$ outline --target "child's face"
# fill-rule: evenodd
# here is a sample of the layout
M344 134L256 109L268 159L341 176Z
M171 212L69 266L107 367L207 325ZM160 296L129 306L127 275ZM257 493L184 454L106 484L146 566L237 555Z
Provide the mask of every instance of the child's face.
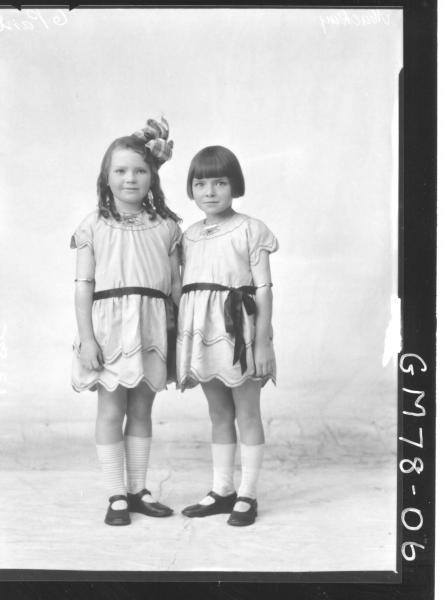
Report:
M130 149L116 149L112 154L108 178L108 183L116 202L116 209L135 208L140 207L144 198L146 198L151 184L151 172L141 155Z
M230 209L232 204L232 194L230 180L226 177L218 177L214 178L193 179L192 186L193 198L200 209L207 215L220 215Z

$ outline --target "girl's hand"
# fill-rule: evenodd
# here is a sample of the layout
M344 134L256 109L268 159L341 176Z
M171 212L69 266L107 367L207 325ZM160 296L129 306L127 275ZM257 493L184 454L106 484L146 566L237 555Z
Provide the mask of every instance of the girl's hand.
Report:
M83 367L90 370L95 370L97 371L102 369L104 361L102 352L97 342L93 339L89 339L82 342L80 349L80 360Z
M274 354L271 340L266 341L256 341L254 349L255 372L257 376L262 377L267 375L273 372L274 368Z

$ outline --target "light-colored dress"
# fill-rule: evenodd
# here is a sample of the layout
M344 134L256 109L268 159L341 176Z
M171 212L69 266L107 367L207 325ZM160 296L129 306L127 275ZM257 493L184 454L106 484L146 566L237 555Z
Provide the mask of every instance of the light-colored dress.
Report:
M233 366L234 337L226 332L224 316L224 304L229 291L197 290L183 294L180 300L177 349L178 385L182 390L216 378L229 387L237 387L249 378L256 379L253 352L253 346L255 330L254 315L248 315L243 304L243 333L246 346L247 369L243 374L239 361ZM278 249L277 239L263 222L240 213L234 213L230 218L213 228L207 228L204 221L200 221L186 230L182 238L182 250L184 266L183 286L194 283L214 283L233 288L271 283L264 272L262 280L253 282L251 267L258 264L262 250L271 253ZM275 381L275 371L260 379L264 385L269 378Z
M92 307L92 320L95 338L102 351L104 359L104 368L99 371L88 370L81 365L79 357L80 341L78 333L74 342L72 385L76 391L93 390L100 384L110 391L114 390L120 385L130 389L145 381L154 392L164 389L167 382L166 366L167 346L166 310L164 299L132 294L96 300ZM171 295L171 271L169 257L180 242L181 230L174 220L157 217L151 221L146 211L120 222L100 216L97 210L88 215L79 226L72 237L71 248L81 248L87 245L93 250L95 261L95 292L122 287L147 287L159 290L167 295Z

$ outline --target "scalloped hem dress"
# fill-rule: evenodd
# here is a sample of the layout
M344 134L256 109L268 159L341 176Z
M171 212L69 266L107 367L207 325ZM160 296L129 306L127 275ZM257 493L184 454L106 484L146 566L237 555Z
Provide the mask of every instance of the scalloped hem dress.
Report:
M270 379L276 384L276 371L271 372L260 378L255 376L253 349L255 329L254 315L249 315L242 304L243 320L243 335L245 340L247 369L243 374L239 362L233 365L234 337L226 332L224 316L224 304L229 291L197 290L182 294L179 309L177 353L178 387L184 390L216 378L229 387L241 386L247 379L260 380L263 386ZM183 286L198 283L212 283L234 288L253 285L251 266L258 265L262 250L271 253L278 249L278 241L265 224L260 220L235 212L231 217L214 227L207 227L204 221L199 221L186 230L182 237L182 252L184 265ZM256 285L271 283L264 272L263 281L255 281Z
M78 392L86 390L95 391L99 385L112 392L120 385L126 388L135 388L142 380L155 392L165 389L167 382L167 320L166 303L164 299L131 294L120 297L113 297L95 300L92 307L92 318L94 334L104 356L104 367L99 371L91 371L82 366L79 359L80 341L78 333L73 343L72 386ZM168 296L171 294L171 273L169 257L180 243L181 231L175 220L158 217L151 221L147 212L140 212L119 222L111 218L103 218L96 210L85 218L72 236L71 248L81 248L87 245L93 250L96 265L95 272L95 292L122 287L147 287L159 290Z

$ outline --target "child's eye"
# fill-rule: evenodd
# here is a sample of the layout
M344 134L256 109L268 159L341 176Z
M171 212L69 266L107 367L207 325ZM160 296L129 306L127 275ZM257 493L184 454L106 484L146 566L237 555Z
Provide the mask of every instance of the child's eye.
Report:
M222 186L226 186L227 184L227 182L225 181L219 181L218 180L217 185Z
M193 185L193 187L199 187L203 186L203 182L194 182Z

